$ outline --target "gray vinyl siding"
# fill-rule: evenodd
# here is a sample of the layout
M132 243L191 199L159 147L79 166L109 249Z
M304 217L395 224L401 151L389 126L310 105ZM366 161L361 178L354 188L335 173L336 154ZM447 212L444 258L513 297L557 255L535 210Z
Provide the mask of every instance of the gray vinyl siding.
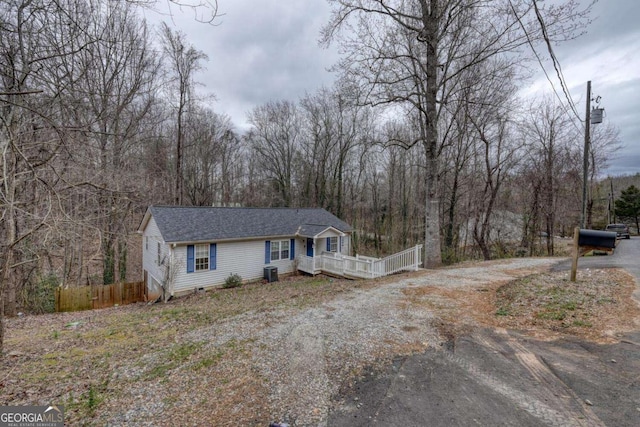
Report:
M170 247L162 241L162 237L155 221L152 217L148 223L144 231L142 239L143 265L143 269L146 270L149 277L155 279L158 283L162 284L164 280L165 270L165 266L161 264L158 264L158 254L157 250L159 242L161 251L160 255L160 259L165 261L165 263L170 259Z
M216 269L187 273L187 244L177 242L167 244L155 217L148 212L142 231L143 268L147 273L149 284L153 280L165 286L168 277L172 282L167 289L173 294L183 294L201 288L220 286L231 274L239 274L244 281L262 279L265 266L276 266L279 274L284 274L294 272L295 260L281 260L265 264L265 238L257 237L253 240L223 241L216 239L209 241L199 238L194 241L202 244L209 243L216 243ZM193 209L185 209L185 212L204 214L220 212L228 217L231 213L259 215L266 214L276 217L276 214L300 215L307 214L320 215L321 219L327 217L332 220L340 221L323 210L275 210L271 209L223 210ZM170 213L168 223L177 229L182 208L159 208L161 212ZM295 256L306 255L306 237L295 238ZM339 250L342 254L351 255L351 239L349 234L342 236L343 243ZM326 246L318 236L316 240L316 255L320 254ZM290 240L301 227L296 225L291 236L275 238L267 240ZM335 230L328 230L323 236L337 235ZM158 263L158 243L160 247L160 263ZM229 233L220 231L224 236ZM254 221L250 223L258 223L261 221ZM167 275L168 270L173 273ZM188 242L192 240L181 240Z
M345 255L349 256L353 255L351 253L351 236L352 235L348 234L344 236L343 237L343 244L341 249L340 252Z
M326 250L326 238L331 237L338 236L338 244L339 246L340 237L334 232L330 231L326 231L326 232L319 234L316 239L320 252L315 254L317 255L321 252ZM344 255L351 256L351 237L349 233L342 237L343 240L342 245L343 246L338 248L338 252Z
M205 288L222 285L227 277L232 274L239 274L244 281L259 279L263 277L263 269L267 266L278 266L278 273L281 274L293 272L294 266L294 261L288 260L277 261L269 264L265 264L265 240L256 240L254 241L230 242L210 242L217 243L217 257L216 270L212 270L187 273L187 245L179 245L174 250L175 264L178 269L174 290L175 294L184 293L199 288ZM302 248L301 241L296 240L296 253ZM273 240L288 240L286 238Z

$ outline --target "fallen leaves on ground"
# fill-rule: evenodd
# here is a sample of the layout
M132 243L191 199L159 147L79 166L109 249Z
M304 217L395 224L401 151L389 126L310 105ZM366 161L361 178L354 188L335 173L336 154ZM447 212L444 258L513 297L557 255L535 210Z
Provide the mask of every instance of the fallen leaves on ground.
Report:
M278 324L277 316L289 316L309 308L323 307L331 317L331 302L350 291L380 288L401 279L391 277L376 281L346 281L321 276L313 278L290 277L271 284L257 283L234 289L221 289L177 299L165 304L141 304L75 313L64 313L8 319L4 358L0 362L0 405L33 405L64 404L67 424L123 424L140 423L141 416L148 424L197 425L265 425L273 411L268 402L275 385L252 365L252 355L266 352L253 340L250 328L268 328L270 323ZM636 285L630 275L621 270L598 270L580 271L577 283L568 282L567 273L549 273L532 269L522 279L493 281L489 283L456 285L457 277L441 275L452 284L410 286L402 287L399 310L421 309L430 312L443 338L448 339L479 325L518 329L539 338L552 339L568 334L599 341L613 340L617 334L639 326L640 310L630 297ZM213 331L211 337L224 337L224 327L231 318L237 327L247 328L246 338L234 338L213 343L197 337L205 331ZM410 283L414 278L439 277L437 270L403 274L401 280ZM417 325L400 323L398 331L412 335ZM289 349L273 349L267 357L277 358ZM415 345L406 351L423 351L424 346Z
M550 272L538 273L512 281L498 282L471 289L461 289L432 286L405 290L405 294L415 303L426 305L442 319L448 334L459 334L477 325L513 329L525 332L539 339L556 339L566 334L599 342L612 342L621 334L639 327L640 307L631 299L636 286L633 277L621 269L593 269L579 271L577 282L571 282L567 272Z

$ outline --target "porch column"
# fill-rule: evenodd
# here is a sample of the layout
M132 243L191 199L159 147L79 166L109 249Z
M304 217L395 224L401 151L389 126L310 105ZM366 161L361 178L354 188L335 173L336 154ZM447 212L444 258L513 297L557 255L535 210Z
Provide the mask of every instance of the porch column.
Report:
M313 241L313 254L314 270L315 272L316 264L316 260L319 259L317 254L316 247L316 239L314 236ZM322 270L322 261L320 258L320 262L317 268L320 270Z

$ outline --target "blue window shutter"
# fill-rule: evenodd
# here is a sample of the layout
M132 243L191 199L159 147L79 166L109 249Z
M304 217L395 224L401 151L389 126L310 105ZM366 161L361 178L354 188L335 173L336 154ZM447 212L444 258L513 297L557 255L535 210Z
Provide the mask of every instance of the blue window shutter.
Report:
M295 239L291 239L290 242L290 260L294 260L295 258Z
M341 235L339 238L339 245L338 252L340 252L341 254L343 247L343 238Z
M195 261L194 263L195 259L194 252L195 254L194 245L188 245L187 248L187 273L193 273L194 271Z
M217 244L213 243L211 244L210 245L210 257L209 262L210 270L214 270L216 269L217 255Z
M269 241L265 241L265 264L269 264L271 261L270 257L270 253L271 249L270 250L271 244L270 246L271 242Z
M326 239L326 251L329 252L331 251L331 239L332 238L328 237Z

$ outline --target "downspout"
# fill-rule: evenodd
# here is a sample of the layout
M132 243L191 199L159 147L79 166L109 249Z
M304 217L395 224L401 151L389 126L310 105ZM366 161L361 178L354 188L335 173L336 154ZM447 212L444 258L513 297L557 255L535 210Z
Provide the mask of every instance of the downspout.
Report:
M175 252L174 250L176 246L175 242L174 244L169 245L170 252L169 257L169 268L171 269L170 274L170 289L171 291L170 294L172 298L174 296L174 292L175 280L177 272L172 270L177 269L175 262Z

